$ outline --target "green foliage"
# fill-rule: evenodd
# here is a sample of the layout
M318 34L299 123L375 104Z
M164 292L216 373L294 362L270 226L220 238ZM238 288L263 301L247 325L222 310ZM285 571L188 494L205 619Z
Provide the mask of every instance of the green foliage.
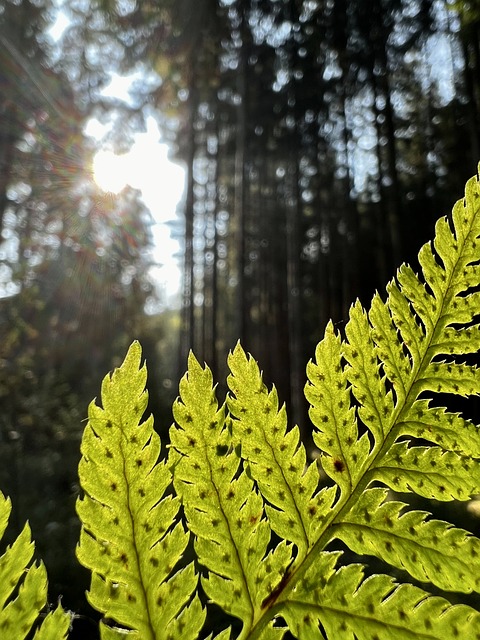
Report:
M8 547L0 559L0 637L23 640L36 625L34 640L59 640L66 637L70 624L71 618L70 614L64 612L60 605L54 611L47 614L40 627L37 623L40 613L47 603L47 580L46 571L43 563L38 564L32 563L34 548L31 538L30 528L27 523L23 530L12 545ZM11 502L0 493L0 538L4 535L11 511Z
M480 593L480 538L397 500L393 492L412 493L434 501L467 500L480 492L480 439L477 427L467 419L433 403L434 394L479 395L480 371L469 359L480 347L480 326L474 322L480 311L480 185L476 178L467 183L465 199L456 204L451 218L437 221L435 239L419 251L422 278L404 264L387 287L386 301L376 294L367 313L357 301L352 307L343 339L330 322L307 370L306 394L319 458L310 463L297 427L288 430L285 407L279 406L276 390L265 385L256 362L238 344L229 357L228 395L224 405L217 401L212 372L191 354L173 409L174 418L167 455L161 455L161 444L151 418L141 421L148 401L145 389L147 373L138 341L131 345L123 365L102 381L102 408L92 402L82 443L79 473L83 494L76 504L82 527L77 556L92 573L88 602L104 615L100 625L102 640L125 637L152 639L198 638L204 626L208 607L214 604L241 623L240 639L278 640L289 630L299 640L480 639L480 613L465 604L454 604L413 584L398 583L389 575L367 575L363 564L342 562L339 542L358 555L375 557L434 589L459 594ZM15 630L12 637L25 637L46 602L46 576L42 565L29 567L33 552L28 526L0 560L0 630ZM70 617L59 608L48 615L34 638L65 637ZM11 504L3 498L0 507L1 534L6 526ZM228 639L232 630L226 627L215 638ZM187 562L193 541L195 560Z
M83 525L78 557L93 573L89 601L113 623L110 629L103 623L103 638L115 633L115 624L141 638L198 637L206 614L197 594L197 565L206 599L243 623L239 638L282 638L287 628L300 639L480 638L480 614L466 605L455 605L416 586L396 583L390 575L365 576L362 564L340 564L342 553L332 543L339 540L360 556L375 556L416 580L454 593L480 592L480 539L394 499L388 490L413 493L437 501L466 500L480 492L480 440L476 425L457 414L431 404L434 393L473 395L480 393L480 371L464 359L479 349L480 333L474 319L480 312L480 232L480 188L476 178L468 182L465 199L454 206L452 220L438 220L434 243L425 245L419 253L423 279L405 264L388 286L386 302L377 293L368 312L357 302L352 306L343 340L330 322L309 366L306 391L319 459L310 464L297 427L288 430L285 408L279 406L276 390L266 388L256 362L238 344L229 357L228 398L219 406L210 369L200 365L191 353L176 402L168 456L160 460L160 443L150 420L140 422L146 404L145 375L139 343L133 344L122 367L103 380L101 409L92 403L82 445L80 479L85 495L77 507ZM198 565L181 563L191 532ZM173 482L176 498L167 492Z

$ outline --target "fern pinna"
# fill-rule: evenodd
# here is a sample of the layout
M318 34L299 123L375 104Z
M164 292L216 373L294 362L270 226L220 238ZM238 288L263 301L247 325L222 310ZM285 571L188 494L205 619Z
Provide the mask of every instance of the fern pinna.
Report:
M411 492L436 501L467 500L480 492L480 435L475 424L434 404L435 394L477 395L480 391L480 370L464 361L480 347L480 330L474 319L480 312L480 187L476 178L467 182L465 199L456 204L451 218L437 221L434 243L423 246L419 254L421 276L404 264L388 286L386 300L376 293L368 313L358 301L352 306L343 339L330 322L307 370L308 380L305 391L320 459L310 463L297 427L288 430L285 408L280 406L275 388L266 388L257 364L238 344L229 357L228 397L224 405L218 404L211 372L191 355L175 406L168 461L159 461L160 444L150 421L138 424L146 404L145 372L138 343L133 344L122 367L105 379L102 391L103 410L92 404L83 442L80 476L85 495L77 506L83 525L78 557L92 572L91 603L106 615L101 637L195 638L200 635L209 601L241 621L239 639L278 640L288 631L301 640L480 639L480 614L465 604L453 604L414 585L396 583L390 575L365 575L362 564L341 564L342 553L331 542L341 541L359 556L376 556L420 582L448 592L480 592L480 539L391 498L391 492ZM196 565L179 563L191 532L196 556ZM226 627L215 637L227 639L232 631ZM176 498L166 492L172 481ZM197 573L203 587L197 596Z
M47 573L43 563L32 563L34 552L34 544L31 539L30 527L27 523L19 535L0 557L0 638L19 640L32 637L32 633L35 628L34 640L65 640L72 620L71 614L64 611L60 604L45 615L44 610L47 603ZM0 492L0 540L4 535L12 509L10 500Z

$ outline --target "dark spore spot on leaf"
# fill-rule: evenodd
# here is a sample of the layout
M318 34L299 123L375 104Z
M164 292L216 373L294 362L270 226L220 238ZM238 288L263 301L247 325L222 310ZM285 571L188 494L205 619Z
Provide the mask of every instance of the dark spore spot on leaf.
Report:
M132 435L130 438L130 442L131 444L135 444L137 443L137 439L136 435Z
M315 505L311 505L308 507L308 511L309 515L313 517L315 514L317 510L316 506Z
M157 606L161 607L162 606L164 601L162 596L160 594L157 598L156 602Z
M253 450L256 455L259 455L261 453L261 449L259 447L255 447L254 450Z
M137 467L141 467L143 465L143 461L139 458L138 460L137 458L135 462Z
M425 628L429 630L432 628L432 622L427 618L425 621Z
M144 489L142 488L141 487L138 491L139 496L143 498L146 494Z
M285 443L281 443L279 446L279 450L283 452L284 451L285 451L287 447Z
M356 350L352 350L351 354L352 358L357 358L358 356L358 352Z
M105 453L106 457L110 459L114 457L113 456L112 452L108 449L106 449Z
M190 414L186 414L185 419L187 423L191 423L193 422L193 418Z
M372 602L367 605L367 609L370 614L373 614L375 611L375 607Z
M243 526L243 520L240 518L239 517L236 521L236 525L238 529L241 529Z
M246 427L245 429L245 433L248 435L250 435L252 432L252 428L250 427Z
M226 553L225 552L222 556L222 560L226 563L230 563L231 559L231 558L230 554Z
M127 599L128 601L133 603L136 602L136 597L132 594L129 593L127 596Z
M188 441L189 446L194 447L196 443L196 440L192 437L190 437Z
M235 492L234 490L230 488L226 495L226 498L229 499L229 500L234 498L235 496Z
M327 423L329 421L329 417L327 415L323 415L325 416L322 416L322 422Z
M309 615L308 614L303 617L303 624L308 625L308 626L311 625L311 619Z
M333 463L334 467L337 472L343 472L343 471L345 468L345 466L342 460L338 459L335 459Z
M290 472L295 473L297 470L297 468L292 462L289 466L289 470Z
M121 560L122 564L127 565L128 563L128 558L126 554L124 553L123 552L120 556L120 562Z
M400 610L399 609L398 614L401 620L405 620L408 619L408 616L404 610Z
M150 564L155 568L159 566L159 560L157 558L153 557L151 557L150 560Z
M216 447L216 455L220 457L220 456L224 456L227 454L228 450L228 445L222 445L218 444Z
M264 409L264 412L267 416L271 411L271 407L268 405L266 405Z
M118 488L116 483L114 482L112 482L110 486L112 490L112 491L116 491L117 489Z
M268 475L268 476L272 474L273 473L273 469L271 467L267 467L265 470L266 475Z
M282 501L286 500L285 499L285 493L284 491L280 491L278 494L279 499Z
M106 428L112 428L112 424L111 420L107 420L105 424Z
M385 544L385 548L388 553L392 552L393 546L391 542L389 541L388 540Z
M203 500L206 498L207 494L205 490L200 490L199 493L199 497L202 501Z
M215 518L214 517L211 521L211 523L214 528L218 527L219 523L220 523L219 519Z
M210 429L215 429L218 425L218 421L211 421L209 427L210 425Z
M417 532L414 526L410 526L409 529L409 533L413 536L417 535Z
M247 413L247 408L242 406L240 409L240 413L245 414Z
M118 526L119 522L119 518L116 516L115 516L112 521L112 523L116 526Z

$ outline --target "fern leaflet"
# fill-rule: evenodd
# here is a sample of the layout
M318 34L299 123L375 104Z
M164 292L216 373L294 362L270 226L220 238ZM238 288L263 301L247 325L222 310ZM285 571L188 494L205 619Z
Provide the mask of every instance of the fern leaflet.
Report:
M102 621L102 638L122 637L122 627L130 631L130 635L144 640L173 637L180 637L182 630L188 629L192 638L201 627L205 618L198 597L191 598L198 581L192 564L173 573L188 543L188 536L180 522L174 522L179 509L179 499L164 495L171 482L171 475L165 462L159 462L160 439L153 429L153 419L140 422L147 403L145 366L140 367L141 351L139 344L133 343L123 365L102 382L103 410L93 403L89 406L89 420L83 436L79 474L84 496L77 503L77 510L83 524L77 554L80 562L92 571L91 587L88 597L90 604L121 626L112 630Z
M43 563L38 564L31 564L35 547L31 539L30 526L26 524L23 530L13 543L0 558L0 637L21 640L29 635L47 602L47 575ZM71 616L58 606L56 610L48 614L41 625L36 628L34 640L60 640L66 637L70 624ZM5 532L11 511L11 501L0 492L0 540Z

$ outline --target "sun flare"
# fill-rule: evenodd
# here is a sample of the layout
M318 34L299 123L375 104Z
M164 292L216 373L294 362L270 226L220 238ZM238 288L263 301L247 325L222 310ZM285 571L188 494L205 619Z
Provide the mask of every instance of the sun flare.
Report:
M154 224L151 229L153 244L152 256L156 266L152 267L152 277L168 297L179 291L181 276L177 255L180 248L177 239L171 237L171 223L177 219L177 207L183 195L185 184L185 171L181 166L170 160L168 146L147 132L137 135L134 143L129 151L119 156L110 150L99 150L95 155L93 161L93 177L98 187L106 193L118 194L128 185L140 191L142 200L151 213Z
M96 183L103 191L118 194L130 181L131 171L129 171L131 163L129 160L129 154L118 155L110 151L103 150L96 153L93 162L93 174Z

